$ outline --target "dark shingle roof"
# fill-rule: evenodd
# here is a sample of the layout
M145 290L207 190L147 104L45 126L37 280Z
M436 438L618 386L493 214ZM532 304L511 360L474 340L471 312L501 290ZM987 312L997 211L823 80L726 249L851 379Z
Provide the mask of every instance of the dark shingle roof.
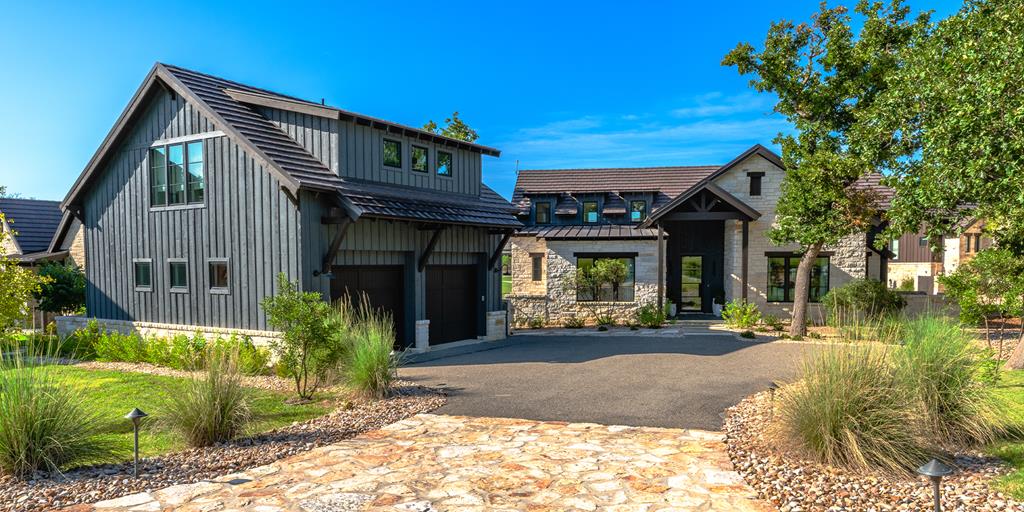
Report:
M872 173L860 178L854 185L854 187L869 190L874 194L879 207L883 210L888 210L895 194L895 190L881 183L885 176L879 173Z
M611 239L618 240L657 239L657 229L643 229L630 225L558 225L556 226L531 226L519 231L518 235L530 235L545 239L571 239L575 240L586 239Z
M357 182L346 180L340 187L341 194L345 197L366 216L399 219L426 222L434 222L507 228L517 228L521 225L512 214L511 205L486 185L482 185L480 197L462 197L455 199L450 195L418 189L366 182Z
M16 232L15 239L24 254L47 251L51 240L61 220L62 214L59 201L53 201L22 199L5 199L0 199L0 212L4 213L11 228Z

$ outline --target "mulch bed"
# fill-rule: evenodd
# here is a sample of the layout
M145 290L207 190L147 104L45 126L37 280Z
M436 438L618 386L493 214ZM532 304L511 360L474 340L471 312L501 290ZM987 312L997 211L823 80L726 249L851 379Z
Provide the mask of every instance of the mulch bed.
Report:
M771 421L771 403L767 392L749 397L727 411L725 423L727 450L735 468L755 490L760 498L769 502L784 512L811 511L915 511L932 510L932 491L927 479L901 479L872 475L861 475L806 460L784 452L767 437L766 430ZM1024 511L1024 504L992 489L986 482L1008 470L999 459L976 454L960 454L955 456L956 474L943 479L943 511Z
M367 431L378 429L402 419L440 407L445 401L444 395L435 390L400 381L391 396L382 400L353 403L350 409L340 409L322 417L217 446L183 451L145 459L140 462L140 479L131 478L132 467L131 463L96 466L73 470L62 475L38 473L29 481L0 476L0 512L51 510L81 503L89 503L185 483L192 483L272 463L282 458L347 439Z

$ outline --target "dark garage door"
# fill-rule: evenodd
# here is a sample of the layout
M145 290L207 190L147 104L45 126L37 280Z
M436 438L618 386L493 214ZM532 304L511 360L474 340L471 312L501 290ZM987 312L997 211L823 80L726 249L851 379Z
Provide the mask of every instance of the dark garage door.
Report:
M448 342L476 338L480 302L476 276L477 266L428 266L426 270L426 316L429 321L429 340L431 345Z
M331 297L333 301L346 294L350 295L355 304L360 298L360 294L365 292L372 306L389 312L396 327L396 345L403 346L405 341L404 288L404 274L402 266L335 266L332 271L334 278L331 282Z

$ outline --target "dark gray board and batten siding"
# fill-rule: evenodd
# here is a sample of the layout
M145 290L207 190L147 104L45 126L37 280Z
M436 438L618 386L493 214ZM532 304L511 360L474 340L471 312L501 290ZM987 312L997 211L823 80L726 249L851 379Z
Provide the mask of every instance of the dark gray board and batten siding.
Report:
M266 318L258 302L275 291L274 277L282 271L295 280L300 274L298 253L300 233L298 212L273 176L226 136L206 138L204 148L206 199L205 205L150 210L149 201L148 150L154 141L214 132L218 128L184 100L161 91L155 94L146 110L87 193L84 203L87 261L105 263L87 265L87 309L90 316L111 319L249 329L266 329ZM229 258L229 294L216 294L209 292L207 262L211 258ZM189 287L185 294L169 291L168 260L175 258L188 259ZM132 272L134 259L152 259L153 291L136 291Z

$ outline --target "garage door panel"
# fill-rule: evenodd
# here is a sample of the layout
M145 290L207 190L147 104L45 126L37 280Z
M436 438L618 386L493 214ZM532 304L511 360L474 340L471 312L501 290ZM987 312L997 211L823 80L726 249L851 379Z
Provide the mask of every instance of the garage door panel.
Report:
M345 266L332 269L334 277L331 283L331 299L336 300L347 294L355 304L359 302L362 293L366 295L371 305L390 314L396 329L396 345L405 344L404 283L404 268L400 266Z
M476 269L473 265L461 266L428 266L426 270L426 315L430 323L430 344L435 344L476 338L477 322L479 314L479 302Z

